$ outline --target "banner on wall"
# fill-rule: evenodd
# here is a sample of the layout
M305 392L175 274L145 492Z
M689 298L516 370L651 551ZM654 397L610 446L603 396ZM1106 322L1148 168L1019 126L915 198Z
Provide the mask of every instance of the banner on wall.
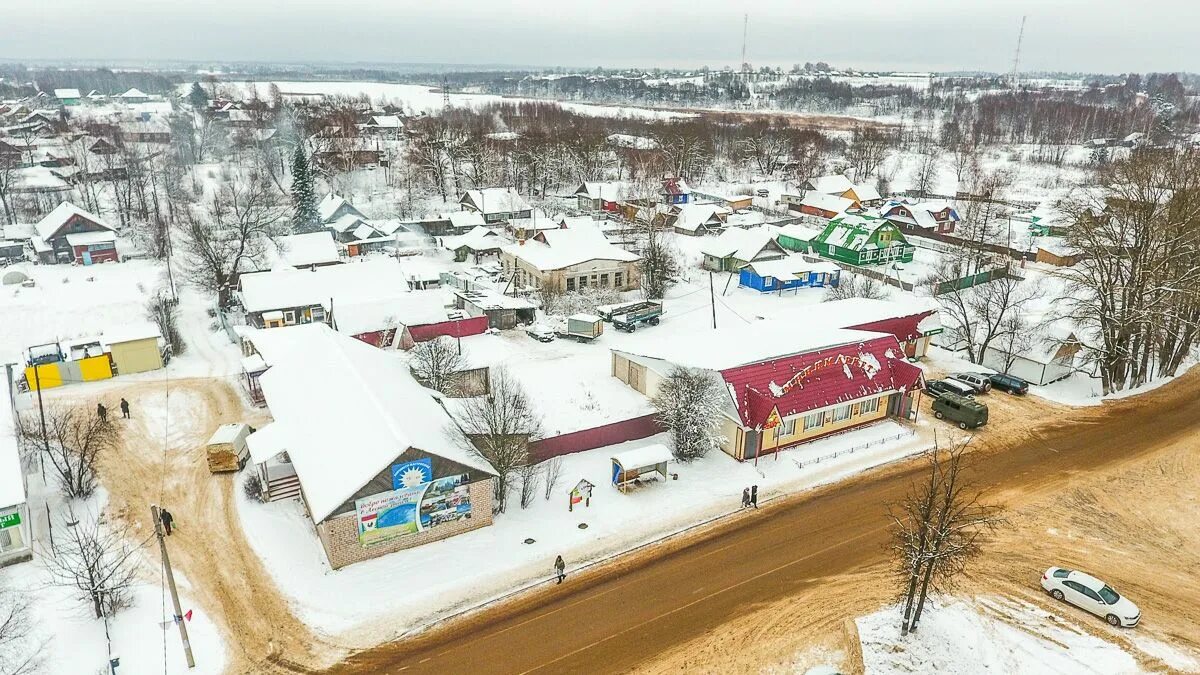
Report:
M469 473L447 477L362 498L355 502L359 541L364 546L378 544L398 537L431 529L443 524L471 517L471 508L469 490Z
M391 466L393 490L398 490L403 488L412 487L433 481L433 472L431 458L423 458L416 460Z

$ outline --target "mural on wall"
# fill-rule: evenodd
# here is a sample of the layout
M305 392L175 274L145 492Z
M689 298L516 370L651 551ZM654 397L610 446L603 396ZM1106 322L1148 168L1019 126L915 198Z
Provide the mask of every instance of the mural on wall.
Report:
M362 498L355 502L359 541L364 546L378 544L398 537L423 531L471 516L471 508L469 490L469 473L437 479Z

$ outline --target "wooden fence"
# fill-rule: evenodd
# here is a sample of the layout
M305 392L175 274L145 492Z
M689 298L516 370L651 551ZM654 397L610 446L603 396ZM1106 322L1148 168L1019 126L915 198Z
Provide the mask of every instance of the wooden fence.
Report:
M539 440L531 443L529 451L532 462L536 463L555 457L645 438L664 431L658 422L656 413Z

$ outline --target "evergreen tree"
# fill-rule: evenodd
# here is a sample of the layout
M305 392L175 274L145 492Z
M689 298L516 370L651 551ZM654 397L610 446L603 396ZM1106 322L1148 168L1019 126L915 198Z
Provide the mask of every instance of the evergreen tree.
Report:
M293 180L291 189L294 205L293 230L298 233L319 231L320 227L312 168L302 146L298 145L293 156L292 171Z
M208 97L198 82L194 82L192 87L188 95L188 100L194 109L198 110L204 108L208 100Z

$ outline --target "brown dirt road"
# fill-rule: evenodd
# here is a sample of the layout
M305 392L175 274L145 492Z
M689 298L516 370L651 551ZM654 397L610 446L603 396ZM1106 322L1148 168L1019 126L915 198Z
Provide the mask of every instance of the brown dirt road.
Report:
M885 503L901 498L921 464L908 460L793 498L712 529L690 540L663 544L642 555L506 604L449 622L421 636L357 653L330 671L340 673L473 673L757 672L806 645L823 644L835 649L845 618L872 611L888 600ZM1037 577L1046 566L1059 562L1085 565L1142 599L1145 620L1138 630L1191 645L1200 633L1200 592L1195 573L1200 547L1196 534L1185 534L1194 518L1170 525L1169 518L1196 513L1194 444L1200 415L1200 370L1158 390L1098 408L1059 410L1026 427L1014 424L988 428L977 437L972 454L974 479L992 502L1007 506L1013 526L998 535L970 582L985 592L1011 592L1045 603L1036 590ZM1015 404L991 397L1014 418L1028 403ZM1189 509L1169 507L1176 498L1191 500ZM1144 663L1161 670L1162 664L1142 657ZM1166 569L1159 578L1145 572ZM1086 617L1070 616L1089 627Z
M232 474L211 474L207 467L203 444L220 423L239 422L261 425L267 418L263 410L248 411L236 390L224 379L194 378L140 383L103 389L99 394L67 388L54 393L57 399L83 402L90 407L102 396L112 416L120 416L116 402L122 395L131 402L132 420L120 420L123 444L117 452L101 456L100 477L108 493L108 515L132 523L139 532L151 533L150 504L163 504L175 515L177 531L167 542L181 592L219 625L228 653L227 673L287 672L286 662L323 663L338 652L299 621L246 540L237 513ZM149 560L157 560L157 548L146 551ZM153 582L160 580L154 566Z

